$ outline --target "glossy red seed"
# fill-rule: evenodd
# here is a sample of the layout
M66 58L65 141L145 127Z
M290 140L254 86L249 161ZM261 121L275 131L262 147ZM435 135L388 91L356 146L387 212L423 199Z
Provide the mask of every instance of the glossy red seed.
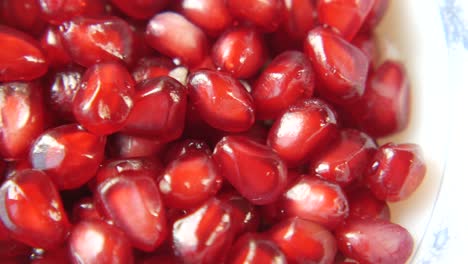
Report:
M15 29L0 24L0 43L2 43L2 47L0 50L0 82L4 82L22 80L32 80L42 76L47 72L48 66L47 58L40 48L39 43L34 39L28 35Z
M59 194L51 179L43 172L36 170L26 170L18 173L3 183L0 192L0 220L8 230L11 237L14 239L33 247L37 247L45 249L52 249L58 246L65 241L68 231L69 223L61 202Z
M278 202L279 210L284 212L288 216L295 216L318 223L330 229L333 229L343 222L349 213L349 207L347 199L343 191L338 185L312 177L307 175L303 175L291 183Z
M82 186L94 176L104 156L104 151L106 140L104 137L95 135L83 129L74 123L53 128L46 131L38 137L32 145L29 154L29 158L33 168L45 171L51 178L59 189L73 189Z
M0 19L7 25L29 33L35 36L41 33L41 32L46 25L45 21L43 21L40 15L40 6L37 0L2 0L0 3Z
M174 223L172 231L173 241L173 246L175 254L184 263L221 263L226 253L226 249L230 247L233 239L234 231L233 221L230 207L224 203L214 198L212 198L191 213L181 218Z
M129 239L133 246L141 250L150 252L157 248L163 242L168 231L167 229L165 212L157 186L152 176L148 173L140 170L138 174L128 175L123 174L118 177L112 177L107 179L98 185L95 197L97 205L103 210L104 215L114 222L116 226L123 230Z
M238 239L237 241L230 250L230 252L227 263L232 264L257 263L262 263L266 264L268 263L283 264L287 264L286 258L282 252L275 243L264 238L260 237L260 235L251 233L247 233Z
M268 143L288 165L290 167L294 167L303 163L306 159L310 159L314 154L318 153L338 135L336 116L331 106L319 99L309 99L300 101L292 105L275 120L269 132L268 139Z
M268 32L272 32L276 30L283 19L283 14L285 7L283 0L254 0L250 1L236 0L227 0L226 3L230 13L237 19L243 22L247 23L251 23L259 28L263 31Z
M136 82L139 83L145 80L156 78L156 77L167 76L169 75L170 71L176 67L174 63L168 58L160 56L161 57L144 57L140 59L135 67L132 72L132 74Z
M314 73L310 61L303 53L296 51L286 51L278 56L269 64L256 81L253 90L252 95L254 100L257 117L259 119L275 119L290 105L301 99L307 99L311 97L313 93L315 85L314 80Z
M45 124L44 117L45 108L43 104L42 93L42 88L38 82L12 82L10 83L0 83L0 110L1 114L0 133L0 152L2 157L8 159L18 159L23 158L27 155L27 151L31 143L44 129Z
M367 184L378 199L394 202L406 199L414 192L421 183L424 178L426 171L426 165L423 159L421 150L419 146L415 144L397 144L389 143L380 147L371 162L372 166L365 180Z
M75 17L80 16L98 16L104 14L104 2L101 0L38 0L42 17L51 24L58 25Z
M388 204L385 202L377 199L373 193L367 188L359 188L352 191L347 194L349 205L349 218L374 219L390 220L390 210Z
M109 156L117 158L128 158L149 157L157 155L163 151L165 147L165 143L163 143L158 140L150 139L142 137L139 137L128 135L121 133L117 133L110 136L108 142L108 152Z
M168 148L164 155L164 163L167 164L181 156L192 153L199 153L201 152L211 156L212 153L211 148L205 141L196 139L185 139L185 140L172 143Z
M97 220L103 220L103 218L96 207L94 202L92 198L90 197L84 197L74 204L72 211L72 221L75 223L79 223L80 221Z
M173 255L168 253L166 254L159 254L147 257L136 263L141 264L178 264L181 262Z
M224 191L217 197L222 201L227 204L231 206L233 222L235 226L236 232L235 231L236 236L248 232L256 232L258 229L261 221L259 211L258 213L257 207L252 204L238 193L234 191Z
M40 43L41 47L46 55L49 63L51 67L59 68L72 63L72 60L70 56L64 46L64 42L60 33L59 29L55 27L48 27L42 35L40 39Z
M63 23L60 27L61 34L64 42L64 45L74 62L83 66L88 67L99 62L110 62L108 61L130 63L134 58L134 34L127 22L122 19L116 17L100 18L76 17L71 20Z
M181 0L179 6L180 4L180 13L192 22L198 26L205 31L208 35L213 36L217 36L227 29L232 23L232 18L226 5L224 0Z
M366 18L362 27L362 30L369 31L373 29L377 26L384 16L388 8L389 4L389 0L374 0L374 3L369 13Z
M289 1L285 1L285 18L280 27L280 29L284 31L288 37L290 37L295 41L300 41L302 44L309 31L315 27L317 23L316 16L317 16L316 12L315 1L305 0L291 0Z
M61 247L53 250L49 250L37 255L34 252L32 255L30 264L67 264L71 263L69 254L68 247L64 246Z
M375 0L362 0L358 1L354 0L318 0L317 3L318 18L320 23L331 27L334 29L347 40L351 40L359 30L374 4Z
M118 0L111 0L112 3L124 13L129 16L133 18L140 19L146 19L150 18L155 14L162 10L171 2L167 0L146 0L140 1Z
M238 136L226 136L216 145L213 156L218 165L223 176L233 185L235 189L253 204L261 205L270 203L276 200L285 189L287 182L287 170L285 164L279 157L270 147L263 145L244 137Z
M254 76L258 72L265 62L267 56L262 36L253 28L249 27L237 27L229 30L219 37L213 47L212 52L212 57L214 64L222 70L232 74L235 78L249 78Z
M72 263L77 264L83 263L96 264L110 263L117 264L130 264L134 263L131 246L124 233L117 228L109 225L103 222L94 220L95 221L83 221L77 224L72 231L69 241L69 250Z
M403 65L394 61L386 61L369 77L366 90L362 98L350 105L345 107L354 122L364 131L374 137L381 137L390 135L400 131L406 128L409 121L410 109L410 88L408 78Z
M239 132L248 130L253 124L255 120L254 111L253 99L240 82L227 73L218 72L211 70L201 70L190 74L188 82L189 96L194 105L195 109L199 111L199 113L203 120L213 127L222 130L230 132Z
M330 30L320 27L318 27L309 32L305 42L304 51L309 56L320 83L317 87L320 95L333 102L341 104L347 102L355 100L364 94L365 83L367 76L369 64L369 58L360 50Z
M347 256L358 261L363 264L377 264L406 263L410 256L413 248L413 240L407 230L400 226L385 220L359 219L349 219L346 224L337 230L335 234L340 251Z
M146 39L148 44L153 48L167 56L180 59L182 63L191 66L199 64L205 57L208 52L208 41L204 32L181 15L173 12L164 12L156 15L149 21L146 31Z
M134 103L133 99L134 93L134 80L125 67L118 63L102 63L95 65L87 70L82 79L79 90L77 91L73 101L73 112L77 121L85 128L94 133L101 135L107 135L118 131L122 129L130 114Z
M380 55L379 53L377 40L375 34L372 32L360 32L352 39L351 44L358 48L369 58L370 62L369 71L372 72L374 66L379 64Z
M185 87L173 78L164 76L155 78L141 82L136 88L136 93L134 97L134 105L122 131L128 134L153 138L163 142L175 140L181 136L183 131L187 102L187 92Z
M349 184L356 180L361 178L366 173L372 159L377 149L377 146L373 139L364 133L354 129L345 129L340 132L340 137L331 145L321 153L311 162L310 171L310 175L315 175L322 179L336 183L344 186Z
M337 249L336 248L336 242L333 236L328 230L313 222L296 218L291 218L278 223L269 230L268 233L269 238L273 240L283 252L287 259L288 263L296 264L303 263L308 263L329 264L333 263Z
M20 256L25 256L29 255L31 249L30 247L7 236L3 237L0 237L0 257L2 261L6 259L13 258Z

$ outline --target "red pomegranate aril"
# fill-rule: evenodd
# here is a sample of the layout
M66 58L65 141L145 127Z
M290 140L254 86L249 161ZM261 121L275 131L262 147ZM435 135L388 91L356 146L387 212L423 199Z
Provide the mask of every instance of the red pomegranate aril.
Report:
M377 146L373 139L364 133L354 129L345 129L341 131L338 139L321 153L311 162L310 171L310 175L315 175L322 179L336 183L342 186L348 185L354 181L361 179L364 173L366 173L372 159L377 149Z
M236 225L235 230L236 236L248 232L256 232L258 229L261 221L259 213L256 206L255 206L235 191L223 191L219 196L218 194L218 199L231 206L233 223Z
M84 197L74 204L72 211L72 221L75 223L79 223L80 221L97 220L104 220L102 215L99 212L96 206L95 205L94 200L90 197Z
M309 56L315 71L319 84L317 87L319 95L326 99L338 104L342 104L356 100L363 95L369 66L369 58L360 50L329 29L318 27L309 32L305 42L304 51Z
M369 189L365 188L358 188L352 191L347 194L348 198L349 208L349 218L374 219L390 220L390 210L388 204L384 201L377 199L373 193Z
M318 19L320 23L331 27L346 39L351 40L359 30L364 22L365 19L374 5L375 0L358 0L360 1L352 0L318 0L317 5Z
M308 175L303 175L291 183L278 202L278 210L283 211L286 216L295 216L318 223L330 229L333 229L343 222L348 217L349 211L349 206L346 196L340 186L329 182L318 179Z
M127 22L117 17L98 18L76 17L71 20L63 23L60 27L61 35L66 49L74 62L83 66L88 67L100 62L121 62L130 63L134 58L134 33Z
M69 254L69 251L67 246L63 246L53 250L49 250L44 252L40 252L43 254L39 254L33 253L30 258L31 259L30 264L70 264L71 262Z
M40 15L40 6L37 0L2 0L0 3L0 20L5 24L9 26L14 27L20 30L28 32L33 35L36 36L41 33L41 32L46 25L45 21L43 21Z
M212 57L214 64L222 70L232 74L233 77L243 79L253 77L258 72L265 62L267 57L265 45L262 37L253 27L237 27L229 30L219 37L213 47L212 52Z
M373 67L377 65L378 65L380 57L379 51L378 48L378 43L377 43L375 34L372 32L359 32L353 39L350 43L362 51L369 59L370 60L369 73L373 72Z
M10 159L18 159L25 158L29 147L34 139L44 130L45 124L45 109L42 97L42 88L39 82L13 82L9 83L0 83L0 111L1 115L0 134L0 153L3 158Z
M317 24L316 18L317 14L315 4L315 0L293 0L289 1L285 1L285 18L280 27L280 30L284 31L284 33L295 41L300 41L302 44L308 32L314 28Z
M251 96L240 82L227 73L212 71L214 70L201 70L192 73L189 77L188 82L189 96L195 108L199 113L203 120L213 127L224 131L233 132L240 132L248 130L253 124L255 120L254 107L253 100Z
M276 200L284 190L287 184L287 169L284 163L276 153L271 148L244 137L240 136L227 136L220 140L214 150L213 156L219 167L222 174L244 198L257 205L262 205L270 203Z
M348 257L354 259L360 263L365 264L377 264L406 263L410 256L413 248L413 240L407 230L400 226L392 223L386 220L368 219L349 219L344 226L340 227L335 233L337 241L338 247L343 254Z
M314 80L314 73L310 61L303 53L296 51L286 51L275 58L265 69L256 81L253 88L252 96L254 100L257 117L259 119L275 119L292 104L301 99L307 99L311 97L313 93L315 85Z
M174 69L176 66L173 61L166 57L161 56L159 57L144 57L140 59L135 67L132 72L132 74L136 82L139 83L146 80L155 78L163 76L168 76L172 69Z
M182 156L193 153L204 153L208 155L212 154L211 148L205 141L196 139L184 139L186 140L174 142L170 145L165 153L163 163L167 164L176 159Z
M0 237L0 257L2 260L10 258L14 258L20 256L26 256L30 254L31 248L28 246L22 243L10 238L8 236L4 238Z
M215 37L217 36L227 29L231 25L233 20L231 16L224 0L181 0L179 6L181 14L205 31L209 35Z
M180 59L182 63L188 66L193 66L199 64L205 57L208 52L208 41L204 32L181 15L173 12L164 12L156 15L149 21L146 31L146 38L147 42L150 46L163 54L172 58Z
M50 66L55 68L59 68L72 63L72 59L68 53L64 46L64 42L58 28L50 26L45 31L42 35L40 39L40 43L41 47L46 55Z
M381 21L387 10L389 5L389 0L374 0L374 3L362 26L362 30L366 31L370 31L374 29L379 23Z
M93 220L95 221L83 221L77 224L72 230L69 241L69 250L72 264L77 264L83 263L92 264L101 264L105 263L122 264L130 264L134 263L133 255L131 246L124 233L114 226L111 226L101 221Z
M181 263L177 257L169 253L165 253L167 254L159 254L150 256L145 258L138 262L136 263L141 264L179 264Z
M268 143L288 165L290 167L295 167L302 164L308 159L312 158L314 154L320 153L323 148L338 136L337 122L334 110L326 103L320 99L309 99L307 100L302 100L292 105L275 120L269 132L268 139Z
M368 175L366 176L365 181L371 190L378 199L394 202L403 200L409 197L417 188L423 180L426 172L426 165L423 159L421 150L419 146L415 144L399 144L389 143L380 147L374 157L371 163L371 168Z
M21 80L29 81L41 77L47 72L48 66L47 58L41 49L39 44L35 39L24 33L13 28L2 25L0 25L0 43L2 43L2 47L0 50L0 82L16 81Z
M73 112L77 121L85 128L90 131L99 135L106 135L111 134L120 130L124 127L134 104L134 88L135 84L133 78L125 67L118 63L100 63L88 68L82 79L79 90L77 91L73 101Z
M134 96L134 105L122 131L127 134L148 137L156 139L162 142L172 141L180 137L183 131L187 104L187 92L185 87L173 78L163 76L141 82L136 88L136 92Z
M11 237L16 240L31 246L46 249L52 249L58 246L64 242L68 233L69 223L66 215L58 192L51 179L43 172L36 170L26 170L18 173L3 183L0 192L0 220L8 230Z
M30 148L29 158L33 168L46 172L60 190L69 189L74 189L83 185L94 176L100 164L104 157L104 152L106 140L105 137L95 135L87 131L75 124L70 124L57 127L47 130L37 138Z
M158 155L164 151L166 145L158 140L141 137L133 136L121 133L117 133L112 135L108 137L108 155L112 157L119 158L130 158L149 157Z
M226 249L230 247L234 236L234 225L230 206L214 198L212 198L192 212L176 221L173 225L172 233L173 241L172 241L175 254L183 263L222 263L226 253Z
M149 19L155 14L162 10L167 6L170 1L166 0L146 0L140 1L118 0L110 0L114 5L124 13L129 16L136 19Z
M279 264L284 264L288 263L284 255L277 245L271 241L261 237L260 235L251 233L247 233L239 238L230 250L230 252L227 263L231 264L257 263L262 264L272 263Z
M79 16L96 16L103 15L105 11L105 6L102 0L38 0L42 17L51 24L58 25L64 22L72 19Z
M308 263L329 264L333 263L337 251L335 238L333 236L329 231L320 225L313 222L297 218L291 218L278 223L267 232L268 237L277 244L286 257L288 262L292 264Z
M245 23L250 23L258 27L263 31L268 32L272 32L276 30L279 26L283 19L285 5L283 0L254 0L250 1L238 0L226 0L226 4L230 13L237 19Z
M109 178L98 185L95 195L97 206L102 209L104 215L114 222L116 226L123 230L133 246L141 250L150 252L157 248L164 240L168 231L167 229L165 211L157 186L152 175L144 171L140 171L139 175L124 175Z
M162 164L157 158L153 157L149 157L145 158L133 158L121 159L109 160L102 164L95 177L96 181L96 186L110 178L115 178L121 176L138 176L142 174L149 176L156 181L164 169Z
M401 131L406 128L409 121L410 109L410 88L408 78L403 65L394 61L386 61L380 66L369 77L364 95L361 99L345 107L352 119L357 125L361 129L373 137L384 137Z

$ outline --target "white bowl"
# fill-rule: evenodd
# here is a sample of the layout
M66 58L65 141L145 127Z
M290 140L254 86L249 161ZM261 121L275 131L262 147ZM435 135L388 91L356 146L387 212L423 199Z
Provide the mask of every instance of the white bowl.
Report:
M468 99L468 0L390 0L391 4L389 10L377 31L383 48L383 58L393 58L404 62L408 72L412 86L412 105L411 120L409 128L398 135L379 141L414 142L422 146L428 167L426 178L419 189L407 201L391 204L392 220L406 227L412 234L415 240L415 246L411 263L468 263L468 252L465 248L468 243L468 213L465 209L468 205L468 173L464 165L468 163L468 146L467 142L468 132L466 119Z

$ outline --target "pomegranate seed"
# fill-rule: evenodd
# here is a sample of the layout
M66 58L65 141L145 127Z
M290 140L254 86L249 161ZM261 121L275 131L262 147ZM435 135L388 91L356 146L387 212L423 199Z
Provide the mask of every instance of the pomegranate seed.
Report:
M234 231L234 225L230 207L224 203L214 198L212 198L191 213L181 218L174 223L172 231L173 241L173 245L176 256L180 258L183 263L221 263L226 253L225 250L230 247L233 239Z
M209 35L215 37L219 35L229 27L232 23L232 18L226 5L224 0L180 0L180 13L192 22L198 26L202 29Z
M176 159L182 156L193 153L204 153L211 156L212 152L210 146L206 142L202 140L192 139L186 139L182 141L175 142L168 147L168 149L164 155L164 163L167 164Z
M369 64L369 60L363 52L333 32L324 28L318 27L308 33L304 49L311 60L313 66L321 85L317 86L319 94L325 98L336 103L341 104L355 100L364 94L365 83L367 76Z
M61 247L53 250L49 250L37 255L33 253L31 257L31 264L57 264L70 263L70 258L69 254L68 247L64 246Z
M283 0L254 0L250 1L236 0L226 0L226 4L228 8L230 13L236 18L243 22L250 23L258 27L263 31L268 32L272 32L276 30L281 22L283 18L284 10L285 8Z
M140 264L178 264L180 263L178 259L174 256L171 254L160 254L162 255L157 255L151 256L142 260L143 261L137 262Z
M29 157L33 168L45 171L51 178L60 190L67 189L73 189L82 186L94 176L104 156L104 151L106 139L88 132L75 124L56 127L48 130L41 134L32 145L30 150Z
M104 263L123 264L134 264L131 246L124 234L118 228L109 225L103 222L94 220L95 221L83 221L77 224L72 230L69 241L69 250L72 263L77 264L81 263L98 264Z
M353 45L362 51L368 58L370 62L369 71L372 72L375 65L378 65L378 63L380 56L378 48L378 45L376 41L376 38L373 32L359 32L353 39L351 43Z
M55 0L38 0L42 17L51 24L58 25L75 17L80 16L98 16L104 14L104 2L100 0L63 0L59 1Z
M185 117L187 101L187 95L186 88L173 78L167 77L158 77L140 83L136 88L137 91L134 97L134 106L126 122L123 132L132 135L149 137L157 139L162 142L175 140L182 135ZM147 114L149 113L158 113L156 114Z
M17 173L8 180L4 182L0 190L0 219L8 230L12 238L28 245L45 249L51 249L56 247L63 243L68 233L69 223L63 208L58 191L51 180L45 173L35 170L26 170Z
M256 263L265 263L286 264L287 262L285 257L281 250L271 241L262 238L258 235L250 233L247 233L238 239L231 249L227 264L233 264Z
M349 219L346 224L337 230L335 234L339 248L346 256L354 259L363 264L378 263L406 263L410 256L413 248L413 240L407 230L398 225L385 220L359 219Z
M107 135L118 131L122 129L129 116L134 103L133 101L134 91L134 80L125 67L117 63L104 63L97 64L87 70L82 79L81 85L74 98L73 105L73 112L78 122L85 128L94 133L101 135Z
M178 157L168 164L163 174L158 183L161 194L166 205L172 208L185 209L196 207L217 193L221 186L222 180L221 176L217 169L217 166L209 154L199 151L192 151Z
M179 14L172 12L164 12L156 15L149 21L146 31L146 38L149 45L158 51L167 56L180 59L182 63L191 66L199 64L205 57L208 52L208 41L203 31Z
M231 213L236 232L235 231L236 236L242 234L246 232L255 232L258 230L260 223L260 216L258 211L256 207L238 193L234 191L226 191L221 193L218 197L221 201L231 206Z
M337 31L347 40L351 40L359 30L374 4L375 0L362 0L358 1L354 0L318 0L317 2L318 18L320 23L331 27Z
M116 133L109 137L108 152L110 156L118 158L131 158L146 157L155 156L162 152L165 148L165 144L157 140L140 137L133 136L120 133Z
M302 175L296 180L292 182L281 198L278 202L278 208L288 216L295 216L318 223L330 229L337 227L349 215L349 207L347 199L343 191L338 185L306 175Z
M249 27L237 27L226 32L218 38L213 47L212 56L214 64L223 70L232 74L236 78L248 78L252 77L257 73L264 63L266 59L266 51L262 36L254 29Z
M267 146L263 145L244 137L238 136L226 136L216 145L213 156L219 167L222 174L234 187L239 193L253 204L261 205L273 202L279 197L286 187L287 181L287 170L285 164L273 150Z
M345 129L341 131L340 136L337 141L323 152L319 154L317 158L311 163L310 169L310 173L326 180L345 186L360 178L366 172L377 149L377 146L373 139L364 133L353 129Z
M336 242L333 236L328 230L313 222L296 218L292 218L283 221L275 225L268 232L268 236L276 243L287 258L288 263L317 263L324 264L333 263L336 252Z
M81 199L75 204L74 205L72 211L72 221L75 223L79 223L80 221L95 220L103 220L103 218L96 207L94 202L92 198L88 197L85 197Z
M317 23L316 18L317 14L316 13L315 1L305 0L292 0L288 1L285 1L285 18L280 28L284 31L289 38L288 41L292 38L294 41L298 41L302 44L307 35L307 33L315 27Z
M199 112L204 121L213 127L218 129L230 132L239 132L248 130L253 124L255 119L254 112L253 99L240 82L227 73L218 72L211 70L201 70L190 74L188 82L189 95L195 107Z
M255 103L257 118L262 119L275 119L292 104L301 99L305 99L312 96L314 89L314 75L311 63L307 57L300 52L294 51L288 51L281 54L274 59L261 74L254 86L252 95Z
M100 62L124 62L129 63L133 60L134 52L133 47L134 35L128 23L118 17L102 18L75 17L71 20L64 23L60 26L61 33L64 43L64 45L74 62L83 66L88 67Z
M35 36L42 31L46 24L40 17L40 8L39 4L37 0L2 0L0 3L0 20L7 25L18 29L24 31L26 31Z
M376 137L381 137L390 135L394 133L402 131L407 125L409 121L410 103L410 91L409 82L404 67L399 63L392 61L386 61L369 77L367 87L363 97L354 103L344 107L351 115L351 119L364 131L370 135Z
M133 69L132 74L134 78L137 83L150 79L163 76L168 76L171 70L175 68L174 63L170 59L160 56L162 57L144 57L139 60L135 68Z
M45 123L44 119L45 111L42 98L41 87L39 82L13 82L9 83L0 83L0 109L1 113L0 138L0 150L1 156L7 159L18 159L23 158L27 155L27 151L31 143L44 129Z
M15 240L11 239L5 239L7 240L0 239L0 257L2 260L2 264L5 264L4 260L5 261L8 259L16 260L21 258L23 256L27 256L31 250L31 248ZM14 263L30 263L28 262L23 262L17 261L19 262L11 262Z
M307 100L302 100L292 105L275 120L269 132L268 139L268 143L288 165L290 167L294 167L302 164L306 159L311 157L322 149L338 135L337 123L335 114L331 106L319 99L309 99Z
M366 18L362 27L362 29L366 31L370 31L376 27L382 19L388 8L389 4L389 0L374 0L374 3L369 13Z
M367 184L377 198L391 202L403 200L409 197L421 183L424 178L426 171L426 166L422 156L421 150L419 146L414 144L397 144L389 143L380 147L371 162L372 166L369 173L365 179Z
M72 63L72 59L68 53L64 46L64 42L60 33L59 29L54 27L48 27L42 35L40 39L40 43L41 47L47 56L48 61L51 67L59 68L67 65Z
M42 76L47 72L48 64L46 57L40 48L39 44L36 40L22 32L18 31L17 30L6 26L0 25L0 43L2 43L2 48L0 54L0 82L4 82L22 80L32 80Z
M32 167L28 159L23 159L19 160L16 160L8 162L6 166L7 166L4 173L5 179L9 179L18 172L23 170L27 170L32 169Z
M148 0L140 1L118 0L111 0L112 3L124 13L129 16L133 18L140 19L149 19L155 14L164 9L170 1L166 0Z
M132 175L121 174L120 176L108 178L98 185L95 197L97 205L103 210L104 215L113 221L115 225L122 229L128 237L134 247L144 251L152 251L162 243L167 233L165 210L162 203L157 186L152 175L142 170L138 170ZM129 206L121 206L125 204L129 204Z
M366 188L359 188L348 193L349 211L349 218L374 219L390 220L390 210L388 205L385 201L378 200L370 190Z

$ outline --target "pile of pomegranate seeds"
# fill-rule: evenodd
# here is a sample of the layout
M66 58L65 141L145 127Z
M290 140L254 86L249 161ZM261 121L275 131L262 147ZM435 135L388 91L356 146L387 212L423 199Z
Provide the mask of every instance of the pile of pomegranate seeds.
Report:
M426 169L420 148L415 144L396 142L377 143L377 139L402 131L409 121L409 82L403 65L396 61L380 59L373 31L387 9L388 0L144 0L2 0L0 4L0 170L0 259L2 263L94 263L99 264L208 263L405 263L413 251L413 239L406 229L392 222L388 203L407 199L422 182Z

